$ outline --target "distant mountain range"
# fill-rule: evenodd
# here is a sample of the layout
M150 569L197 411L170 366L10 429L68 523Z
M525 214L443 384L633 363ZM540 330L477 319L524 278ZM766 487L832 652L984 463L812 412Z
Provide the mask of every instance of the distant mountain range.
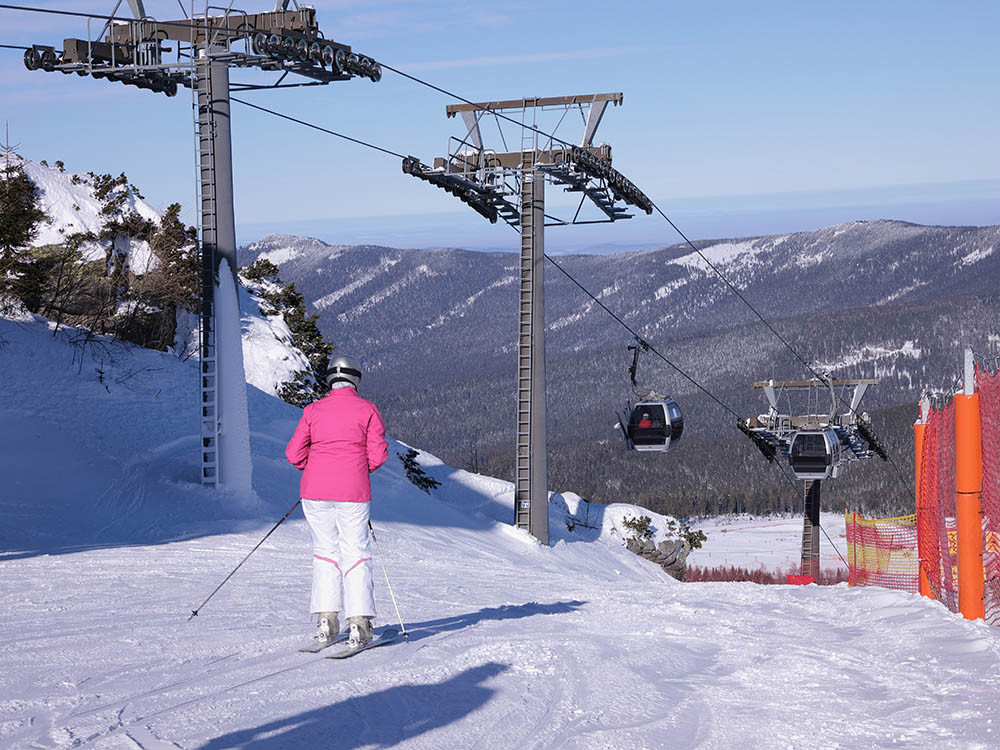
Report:
M1000 227L929 227L893 221L851 222L813 232L695 243L795 350L789 351L687 245L607 255L567 255L554 259L676 366L742 415L764 411L764 399L750 388L753 380L808 377L797 355L838 376L879 376L883 381L864 401L868 411L916 402L923 390L950 389L959 370L962 347L970 345L991 364L1000 348ZM395 436L438 454L450 463L506 475L512 464L518 268L516 254L442 250L403 250L374 246L332 246L315 239L273 234L240 250L242 265L264 256L279 266L283 280L294 282L320 317L320 328L341 350L361 357L369 373L363 390L379 403ZM668 457L624 455L610 424L630 393L627 370L629 333L550 264L545 279L551 489L564 482L607 502L645 493L664 510L696 510L708 495L758 503L773 500L781 475L765 478L766 464L732 426L733 418L690 382L653 355L641 362L639 381L676 397L688 415L686 443ZM867 467L857 473L871 503L904 506L907 499L897 476L881 480ZM897 470L912 460L905 409L885 411L886 440L898 446ZM759 469L760 481L729 483L726 459L737 454Z

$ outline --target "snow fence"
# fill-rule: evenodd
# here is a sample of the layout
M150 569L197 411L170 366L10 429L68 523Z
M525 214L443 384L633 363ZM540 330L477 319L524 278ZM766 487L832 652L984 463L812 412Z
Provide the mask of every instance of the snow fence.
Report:
M916 425L922 429L922 439L917 431L917 527L922 593L943 603L953 612L959 612L958 521L956 471L956 402L952 400L946 406L931 410L925 423ZM981 495L982 536L981 542L984 585L982 592L983 616L990 625L1000 625L1000 373L990 373L977 366L975 374L981 437L982 490Z
M846 523L849 572L849 586L877 586L919 593L919 563L916 515L879 519L867 519L855 511L846 514Z

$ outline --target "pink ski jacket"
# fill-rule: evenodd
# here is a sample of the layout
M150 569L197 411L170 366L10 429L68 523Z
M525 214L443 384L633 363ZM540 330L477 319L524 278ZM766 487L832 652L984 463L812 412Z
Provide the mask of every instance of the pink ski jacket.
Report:
M380 467L387 459L388 454L383 421L375 405L359 396L353 386L330 391L329 395L306 406L298 425L286 448L286 456L289 462L303 472L300 484L300 497L315 500L351 502L368 502L371 498L369 475Z

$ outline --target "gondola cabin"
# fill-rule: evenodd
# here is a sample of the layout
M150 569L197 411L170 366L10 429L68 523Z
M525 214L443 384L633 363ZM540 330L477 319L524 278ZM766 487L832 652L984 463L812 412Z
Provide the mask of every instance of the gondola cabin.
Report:
M651 451L666 452L675 448L683 433L683 416L677 403L671 399L661 401L641 401L632 408L626 429L629 447L639 451Z
M796 478L804 480L821 480L838 476L842 459L843 445L836 431L832 428L797 430L791 439L789 450L789 463Z

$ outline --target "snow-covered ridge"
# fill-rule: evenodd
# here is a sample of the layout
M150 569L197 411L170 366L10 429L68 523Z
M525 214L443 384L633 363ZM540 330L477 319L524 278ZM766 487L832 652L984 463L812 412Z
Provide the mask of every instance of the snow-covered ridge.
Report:
M322 254L329 259L334 258L346 248L339 246L331 246L315 238L294 236L285 234L272 234L245 247L245 251L254 254L259 258L268 260L276 265L280 265L301 257Z
M68 236L79 233L99 232L106 218L101 215L101 203L94 193L93 179L89 174L66 172L55 166L48 166L26 159L19 159L25 172L38 188L41 207L48 218L39 224L37 236L31 244L37 247L63 243ZM135 273L141 273L151 266L152 256L145 241L134 241L129 249L130 265ZM134 212L144 219L159 223L161 215L130 190L123 207L124 212ZM96 260L103 257L103 249L94 244L83 247L85 259Z

